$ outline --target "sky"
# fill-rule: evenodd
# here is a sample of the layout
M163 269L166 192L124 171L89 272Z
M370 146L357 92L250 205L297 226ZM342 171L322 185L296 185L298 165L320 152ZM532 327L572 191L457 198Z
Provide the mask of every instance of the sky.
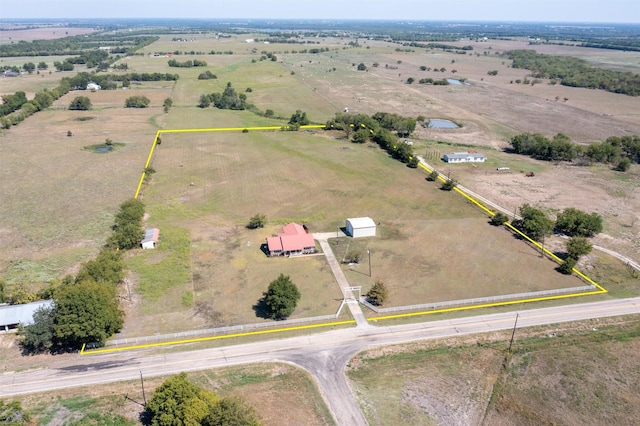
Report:
M409 0L0 0L0 20L11 18L193 18L211 19L230 18L255 19L363 19L483 21L629 23L640 23L640 0Z

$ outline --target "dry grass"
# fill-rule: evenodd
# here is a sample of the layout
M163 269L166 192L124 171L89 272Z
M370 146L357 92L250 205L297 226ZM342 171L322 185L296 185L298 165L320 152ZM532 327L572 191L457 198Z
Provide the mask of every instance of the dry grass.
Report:
M331 416L313 380L306 372L291 365L279 364L254 364L256 365L227 368L190 373L189 378L195 383L207 389L213 390L220 396L238 395L254 407L262 424L267 425L333 425ZM143 411L142 405L143 397L139 381L120 382L120 383L70 389L58 391L54 394L37 394L19 397L23 407L32 413L35 420L44 424L59 423L79 418L92 412L122 416L137 423ZM145 377L144 384L147 399L151 398L154 389L160 385L167 377Z
M638 320L610 319L579 324L518 330L513 354L504 371L505 351L511 333L505 332L481 337L477 336L383 348L362 353L353 358L347 374L370 424L477 424L494 425L585 424L602 425L613 424L628 425L637 424L640 414L638 407L638 360L634 355L638 349Z

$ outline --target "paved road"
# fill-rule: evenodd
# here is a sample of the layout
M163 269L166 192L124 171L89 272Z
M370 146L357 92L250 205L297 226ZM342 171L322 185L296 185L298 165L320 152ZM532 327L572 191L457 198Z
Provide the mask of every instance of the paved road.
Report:
M140 350L122 353L61 358L58 362L54 356L50 368L6 373L0 376L0 397L29 393L51 391L56 389L138 379L141 371L146 376L172 374L184 371L191 371L258 362L284 361L300 365L313 374L330 409L340 425L364 425L366 422L349 387L344 374L345 365L354 354L365 349L393 344L509 329L513 327L516 313L511 312L414 324L333 330L313 335L237 345L220 348L190 351L155 355L149 350ZM640 314L640 298L610 300L566 306L519 311L518 328L524 327L629 314Z

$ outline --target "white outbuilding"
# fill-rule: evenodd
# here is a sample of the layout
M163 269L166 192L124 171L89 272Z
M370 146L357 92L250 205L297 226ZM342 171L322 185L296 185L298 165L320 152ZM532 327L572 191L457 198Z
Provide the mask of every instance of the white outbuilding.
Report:
M351 218L346 220L346 228L347 234L354 238L367 237L376 237L376 224L371 218L367 217L361 217L359 218Z

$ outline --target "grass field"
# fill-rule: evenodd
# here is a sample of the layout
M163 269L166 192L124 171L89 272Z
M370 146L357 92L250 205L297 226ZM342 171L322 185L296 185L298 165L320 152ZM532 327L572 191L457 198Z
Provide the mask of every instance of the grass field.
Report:
M347 374L369 423L373 425L401 424L424 425L448 424L502 425L577 424L607 425L611 424L636 425L640 418L638 407L638 359L634 355L640 343L637 318L594 321L588 323L521 330L517 333L512 356L505 357L510 333L497 333L479 340L475 337L384 348L358 354L351 361Z
M261 110L271 109L284 118L301 108L315 122L323 122L348 106L352 112L388 111L408 116L450 118L464 124L458 132L418 128L413 136L417 153L444 152L449 147L436 141L486 149L490 161L478 168L456 167L449 172L465 185L514 210L524 202L543 203L552 212L571 206L602 212L613 242L598 241L632 256L639 240L632 227L637 173L632 170L625 181L607 170L588 169L598 180L575 168L566 173L561 165L552 166L501 152L507 136L544 124L545 130L577 136L633 132L635 123L629 97L543 84L526 87L509 82L527 72L510 68L507 60L494 53L523 45L520 41L475 43L473 54L458 55L431 49L397 50L397 44L362 39L360 47L349 46L350 38L322 38L319 45L245 44L249 34L223 38L201 34L192 42L174 42L167 34L143 52L203 51L207 68L169 68L166 58L135 56L122 59L132 72L178 72L179 82L146 82L124 90L87 93L95 107L86 113L65 110L76 91L57 101L52 108L2 133L0 183L4 202L0 208L0 269L11 287L22 283L35 287L71 272L96 252L107 237L116 206L133 194L155 130L171 128L242 127L283 124L286 120L267 119L253 113L196 108L200 94L221 91L228 81ZM344 225L344 217L368 215L380 223L380 237L370 244L374 276L369 278L365 259L346 272L350 281L366 289L377 278L387 281L394 291L390 304L399 305L415 299L442 300L458 294L477 295L579 285L579 281L555 274L552 262L536 258L536 253L504 232L488 227L482 214L457 197L450 197L374 148L349 144L328 133L253 133L241 134L214 134L164 135L153 166L159 171L143 195L150 204L150 225L161 225L170 244L154 252L127 258L139 290L126 310L147 315L148 320L135 317L140 324L166 324L160 329L175 330L186 325L226 324L256 318L251 308L276 270L253 249L289 219L307 223L313 230L330 231ZM319 282L323 297L306 288L310 297L323 300L319 307L303 302L296 316L330 313L340 298L321 256L286 265L299 282ZM68 73L46 73L5 80L9 93L22 88L31 93L83 69ZM466 77L472 85L439 87L405 83L408 77ZM271 221L263 233L244 230L245 221L261 209ZM143 110L123 109L124 98L138 93L151 98L151 107ZM628 67L629 61L615 52L593 51L590 59ZM113 153L98 155L83 149L108 139L125 145ZM509 269L505 259L531 266L514 280L493 271ZM310 47L329 47L323 54L292 53ZM517 173L534 169L542 178L528 181ZM206 69L219 76L214 80L197 80L197 75ZM479 230L467 244L459 242L469 227ZM227 280L238 285L225 291L210 284ZM175 102L168 114L162 113L162 101L169 96ZM547 102L568 90L570 102ZM276 53L278 61L260 60L263 51ZM496 176L495 167L508 165L513 172ZM260 284L251 290L240 286L259 277ZM165 306L178 317L156 313L159 306ZM553 184L572 181L571 191ZM360 61L369 68L365 73L355 70ZM186 53L175 57L180 61L196 57ZM419 71L423 65L447 71ZM586 191L596 191L598 202L588 196ZM497 77L486 76L491 69L499 70ZM478 280L466 286L468 274ZM484 282L491 282L495 290L486 290ZM444 283L440 290L433 289L435 283ZM11 58L17 65L26 58ZM228 313L236 305L241 313ZM233 54L208 54L211 50Z
M403 166L372 145L355 145L331 138L328 133L248 132L164 134L152 162L155 172L151 185L143 187L142 194L149 214L148 225L168 230L157 253L142 252L130 258L128 264L138 280L143 309L148 314L162 310L153 322L155 327L172 331L182 326L176 318L191 312L197 313L196 325L216 326L257 322L255 305L270 282L280 273L289 274L304 295L293 317L333 314L337 309L342 296L322 256L290 259L269 259L260 249L266 238L290 221L305 223L312 232L330 232L342 226L346 217L370 215L379 223L377 238L361 240L343 239L331 242L336 256L342 260L348 253L357 252L363 257L360 265L344 266L348 281L367 290L379 278L389 285L391 296L387 307L579 286L581 281L557 273L554 262L540 258L538 252L504 230L489 226L486 216L455 194L441 191L436 183L426 183L424 174ZM265 213L270 220L264 230L247 230L244 226L255 213ZM375 273L369 276L365 255L367 248L371 250Z

